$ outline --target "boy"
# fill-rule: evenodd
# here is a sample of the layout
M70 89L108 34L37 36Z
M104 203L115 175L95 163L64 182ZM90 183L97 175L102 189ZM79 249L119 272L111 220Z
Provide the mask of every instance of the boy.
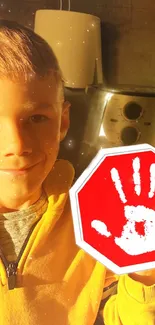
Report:
M102 266L75 245L74 234L68 196L68 191L72 184L74 176L74 170L68 161L56 161L60 142L66 135L69 125L69 103L64 101L62 75L57 61L52 51L45 41L31 31L15 23L1 20L0 25L0 249L0 325L74 325L90 325L95 323L103 293L104 286L106 287L104 298L112 291L108 286L115 280L114 276Z
M74 235L68 193L73 181L74 171L71 165L66 161L56 161L60 142L65 136L69 126L69 103L64 101L62 75L57 61L52 51L45 41L31 31L13 22L1 21L0 26L0 258L0 325L84 325L103 324L102 300L108 297L114 288L117 278L103 266L75 245ZM137 290L141 290L140 283L126 276L120 282L118 294L110 299L105 309L105 325L136 324L137 317L132 314L130 319L135 321L130 323L125 315L128 309L139 308L139 303L134 298L137 284L139 286ZM128 282L128 288L131 289L133 285L132 298L131 293L127 294L123 280ZM141 308L142 313L147 309L147 305ZM100 316L98 313L101 305Z

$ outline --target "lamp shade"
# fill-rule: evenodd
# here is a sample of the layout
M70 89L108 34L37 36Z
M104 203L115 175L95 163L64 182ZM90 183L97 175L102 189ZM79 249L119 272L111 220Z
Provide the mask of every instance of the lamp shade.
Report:
M84 88L92 84L95 78L95 83L103 83L102 70L101 36L100 20L98 17L91 15L77 12L58 10L36 10L34 31L44 39L52 48L59 61L60 66L65 80L65 86L71 88Z

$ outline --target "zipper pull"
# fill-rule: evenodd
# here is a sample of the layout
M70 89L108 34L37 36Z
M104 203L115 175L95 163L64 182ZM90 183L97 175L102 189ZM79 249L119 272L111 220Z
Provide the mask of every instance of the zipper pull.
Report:
M8 288L9 290L13 290L16 286L16 282L17 268L17 263L12 262L8 263L8 264L6 268L6 271L8 279Z

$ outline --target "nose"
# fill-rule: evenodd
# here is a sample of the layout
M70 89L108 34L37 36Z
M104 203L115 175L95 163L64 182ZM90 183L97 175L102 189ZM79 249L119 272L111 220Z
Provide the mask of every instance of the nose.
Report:
M1 130L0 133L0 139L2 135L4 140L2 140L4 144L4 149L0 152L2 152L3 156L7 157L8 156L12 156L16 155L17 156L21 156L30 155L32 152L31 140L28 134L28 130L24 130L23 126L18 123L9 123L5 129L4 132L6 134L1 134Z

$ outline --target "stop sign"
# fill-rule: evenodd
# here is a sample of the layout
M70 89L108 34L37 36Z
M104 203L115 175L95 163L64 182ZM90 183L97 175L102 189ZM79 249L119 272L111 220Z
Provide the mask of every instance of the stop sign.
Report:
M155 268L155 149L148 144L106 149L102 149L75 183L70 190L70 197L76 244L112 271L117 274L129 273L148 269Z

